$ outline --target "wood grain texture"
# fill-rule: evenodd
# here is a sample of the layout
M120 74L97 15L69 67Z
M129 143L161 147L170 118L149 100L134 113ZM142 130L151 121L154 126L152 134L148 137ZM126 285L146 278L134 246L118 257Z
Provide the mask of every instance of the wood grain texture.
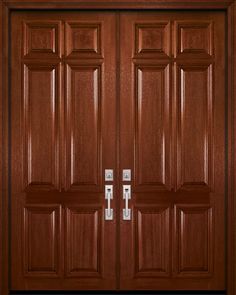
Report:
M70 57L78 58L80 57L84 58L89 57L101 57L101 23L96 23L88 24L90 23L71 22L67 22L66 25L66 33L65 31L67 41L66 46L66 55Z
M67 156L67 189L76 190L80 190L86 187L91 190L101 190L102 173L101 144L102 143L101 132L101 66L73 66L67 65L67 99L66 120Z
M236 15L236 9L235 5L231 5L228 11L228 26L229 36L228 40L229 48L228 62L229 66L228 85L229 92L228 117L229 135L228 133L229 148L228 159L231 164L229 166L229 176L228 180L230 193L228 199L228 258L228 288L227 292L230 294L234 294L235 287L233 282L236 282L234 268L234 245L233 234L235 230L234 213L234 187L235 179L232 183L234 176L234 165L235 167L233 152L235 144L234 139L236 136L232 137L235 132L233 121L233 115L235 112L232 102L234 100L236 88L234 76L234 70L236 67L236 61L234 51L236 40L236 33L233 26L234 22L233 14ZM183 2L177 1L166 2L159 4L163 1L156 1L159 3L147 3L145 0L145 4L141 4L135 5L136 8L140 7L145 8L158 8L162 7L171 8L187 8L202 8L206 7L210 8L219 7L227 7L234 1L187 1ZM100 4L85 2L78 5L78 1L67 3L62 3L58 5L59 1L55 1L44 3L41 1L36 3L32 1L24 2L11 1L11 4L8 5L9 9L4 6L4 13L5 21L12 7L31 8L41 8L78 7L86 7L90 9L98 7ZM4 200L1 213L3 218L3 231L0 231L0 239L3 233L4 238L3 251L2 256L5 263L0 266L0 273L4 275L4 279L0 280L0 289L4 295L8 295L7 276L7 262L8 258L7 251L7 239L5 239L7 234L7 208L5 189L3 184L3 200ZM4 53L4 64L6 64L8 52L7 47L8 42L7 37L7 20L2 27L5 32L4 45L3 49ZM0 98L6 98L5 102L7 102L7 75L4 74L8 71L6 66L4 70L3 90L0 95ZM4 139L7 139L7 126L6 121L7 107L7 103L3 103L4 113ZM111 10L115 6L120 7L124 6L124 3L120 4L115 3L110 5ZM6 179L7 171L5 164L4 165L4 176L3 181ZM7 140L4 140L3 148L7 151ZM101 7L108 7L109 3L107 4L101 4ZM131 8L133 4L126 4L127 8ZM4 162L6 164L6 157ZM4 268L2 272L1 271Z
M14 40L12 47L12 86L11 120L12 190L11 203L12 207L11 278L11 289L16 290L63 290L114 289L116 282L115 272L116 244L116 230L115 213L113 221L104 223L104 212L107 205L104 194L104 170L108 168L115 170L116 123L115 103L115 43L114 39L115 23L113 13L82 13L74 12L52 13L16 12L13 17L12 40ZM76 23L83 28L92 24L99 24L102 56L94 58L93 52L87 52L87 59L65 55L67 41L65 31L65 23ZM31 53L25 55L23 22L40 27L34 33ZM52 34L47 33L52 24L62 27L54 30ZM83 38L91 38L90 30L83 30ZM57 40L59 46L53 45L53 40ZM115 202L111 202L115 212ZM21 257L25 256L24 266ZM76 46L80 46L77 40Z
M212 276L213 266L213 250L212 239L213 231L212 208L205 205L183 205L179 204L175 206L175 238L176 248L174 249L175 253L174 260L175 258L175 275L179 277L208 277Z
M135 270L135 277L168 277L170 272L171 260L169 248L170 244L170 211L168 207L159 207L151 208L147 207L139 207L135 208L134 216L136 225L135 240L136 261Z
M170 185L170 126L169 103L169 81L170 77L169 70L169 65L159 65L155 66L146 64L148 65L143 66L136 64L136 99L135 118L136 116L136 129L135 136L136 140L135 153L135 190L144 187L155 187L161 189L169 189Z
M134 210L140 206L154 207L161 206L170 208L170 244L162 238L172 266L161 274L166 278L161 277L160 265L155 264L155 255L147 256L145 249L148 247L150 254L155 247L155 253L161 253L158 235L165 226L161 218L154 219L151 210L131 222L121 221L121 236L127 235L131 238L126 241L121 240L121 289L157 290L190 290L213 289L221 290L225 288L224 268L225 264L224 260L225 246L224 242L225 174L225 155L224 138L225 100L224 96L225 84L221 76L224 69L224 44L219 40L224 38L224 15L218 12L209 14L193 12L184 14L176 12L126 12L121 15L121 37L124 42L121 46L121 148L120 154L121 168L130 168L135 173L132 180L132 197L130 206ZM137 55L137 39L141 37L134 31L135 25L151 29L162 22L171 24L170 55L155 57L159 52L154 50L147 56L141 53ZM179 40L176 34L176 23L200 29L184 36L183 45L191 51L175 54ZM162 190L156 185L163 174L163 160L166 156L171 165L167 169L169 190ZM140 252L138 256L135 247L135 230L137 221L139 225L139 231L145 238L139 238L138 247ZM170 75L165 75L166 83L155 68L162 68L168 65ZM182 205L183 210L174 217L175 209ZM165 150L162 145L165 141L170 143L170 148ZM163 97L167 97L165 104L161 104ZM164 93L167 84L169 96ZM199 238L195 242L194 230ZM141 231L141 221L145 230ZM152 238L156 229L156 239ZM214 43L212 44L212 34L214 34ZM127 46L132 41L133 46ZM214 29L210 24L214 22ZM123 206L123 199L119 205ZM161 257L168 257L164 253ZM138 188L141 183L142 189Z
M51 277L58 276L61 251L60 247L61 231L60 225L61 223L61 211L59 206L32 205L24 208L24 247L25 251L24 256L24 268L25 276L38 276L36 277L44 276Z
M24 126L24 185L26 190L42 190L59 189L59 119L59 102L60 100L58 67L35 65L25 65L24 70L24 112L22 126Z
M228 134L228 150L227 148L228 156L228 177L228 192L227 201L228 205L227 224L227 233L228 237L227 252L227 290L230 295L235 294L236 290L236 279L235 262L236 244L235 235L234 235L236 226L235 221L235 189L236 179L235 168L236 160L235 156L236 140L236 131L235 124L236 106L235 102L236 96L236 81L235 77L236 61L236 53L235 55L236 41L235 19L236 13L236 6L235 2L229 7L227 12L228 16L228 56L227 60L228 64L228 79L227 83L228 89L228 127L229 125Z
M60 21L53 22L49 21L45 22L32 21L30 22L24 22L24 55L28 57L32 57L39 58L40 55L42 58L49 57L60 56L61 54L60 40L61 34L61 25Z
M0 261L1 259L0 268L0 290L1 294L7 295L9 290L9 220L9 201L8 197L9 191L8 181L9 173L9 138L8 113L9 91L8 83L9 83L8 75L9 71L8 65L9 49L8 37L9 25L9 17L8 10L1 0L0 7L0 20L1 24L0 37L1 48L0 53L0 82L1 86L0 97L0 116L1 120L0 143L0 153L1 151L0 161L1 167L0 172L1 178L0 183L1 195L0 208L1 206L0 213L1 224L0 237L1 242L0 249Z
M102 255L104 255L101 250L101 238L102 232L101 225L101 210L85 208L75 207L66 208L66 239L67 247L66 245L67 252L66 260L67 274L68 277L98 277L102 275L101 273Z
M151 23L152 22L145 24L135 24L135 32L136 38L135 49L136 57L151 57L153 53L153 55L159 58L163 57L167 57L170 53L170 22L159 22Z
M46 0L31 1L29 0L24 1L20 0L4 0L4 2L8 7L13 8L40 8L40 7L45 9L50 8L75 8L94 9L98 8L103 9L163 9L187 9L185 8L194 9L211 9L216 8L221 9L226 8L233 3L233 0L192 0L194 1L188 0L183 1L175 0L155 0L157 1L141 0L136 1L134 0L124 0L114 1L110 0L106 1L96 0L92 1L76 0L71 0L66 3L62 0L54 0L50 1L50 3Z
M175 54L175 58L179 55L187 55L193 53L192 58L196 57L197 58L201 57L202 58L207 57L214 54L213 49L214 49L213 42L213 24L208 21L200 21L194 20L196 21L179 21L175 22L176 45Z
M213 93L213 72L212 65L186 65L177 67L177 93L178 97L177 108L178 120L177 127L177 162L178 167L177 176L177 189L194 189L211 191L213 184L213 163L212 159L213 153L212 122L213 110L214 109L213 102L214 93Z

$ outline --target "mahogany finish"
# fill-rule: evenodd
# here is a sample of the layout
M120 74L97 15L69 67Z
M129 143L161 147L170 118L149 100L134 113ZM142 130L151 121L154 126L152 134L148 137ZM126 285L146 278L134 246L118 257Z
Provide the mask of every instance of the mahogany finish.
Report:
M221 41L224 37L224 13L145 13L121 13L121 40L126 40L120 50L121 106L120 119L116 120L116 94L115 65L119 63L119 56L115 52L115 13L59 13L30 14L18 13L13 16L14 48L22 48L22 51L12 50L12 96L17 99L11 100L12 144L12 238L12 289L114 289L121 273L121 289L200 289L219 290L225 288L224 271L224 243L224 224L225 154L224 145L225 131L224 72L225 47ZM116 212L114 222L104 222L104 168L115 168L115 180L123 168L131 168L134 176L132 183L132 222L120 221L120 231L115 229L119 225L115 201L112 205ZM117 125L120 120L120 156L117 158ZM121 250L121 269L115 265L116 247ZM124 202L120 194L118 208L123 208ZM121 233L121 245L117 244L117 235ZM106 14L107 23L100 25ZM115 181L117 198L119 184ZM25 23L22 29L21 17ZM77 119L76 113L82 114ZM189 141L195 143L188 146Z
M11 200L12 211L11 228L12 232L11 245L11 289L16 290L39 290L114 289L116 285L116 214L112 222L104 222L104 211L106 204L104 196L104 168L116 169L116 121L115 66L116 58L114 13L88 13L41 13L25 12L12 14L12 24L12 77L11 126L12 181ZM116 212L115 201L112 205Z
M217 12L128 12L123 12L121 16L121 41L120 45L121 65L120 157L121 169L130 167L134 172L132 183L132 207L133 213L132 222L121 221L121 289L176 290L225 290L225 284L225 147L225 82L224 78L225 60L225 47L222 41L225 37L225 13ZM121 200L121 207L125 202Z

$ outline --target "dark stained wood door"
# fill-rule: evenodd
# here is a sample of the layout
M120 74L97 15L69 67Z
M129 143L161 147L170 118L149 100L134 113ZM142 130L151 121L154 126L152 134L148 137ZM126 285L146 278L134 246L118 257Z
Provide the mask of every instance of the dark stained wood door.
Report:
M225 165L226 96L225 85L225 16L223 12L160 11L152 12L65 11L37 12L13 12L11 18L11 102L10 122L11 146L11 290L225 290ZM113 210L113 220L105 220L105 211L109 202L105 198L105 185L113 185L113 198L110 203ZM105 169L113 169L113 181L105 181Z
M178 290L223 290L225 286L225 222L224 218L225 178L225 51L224 14L220 12L158 12L122 13L120 20L121 27L120 48L121 53L120 78L121 82L120 141L120 169L132 169L132 182L121 182L121 187L126 184L131 185L131 199L127 201L132 210L131 221L123 220L121 211L120 247L121 255L121 289ZM120 197L120 207L125 208L124 200Z
M107 205L104 195L104 169L116 169L116 119L115 64L116 60L115 35L115 13L61 12L39 13L27 12L25 13L13 13L12 17L11 102L11 226L11 289L15 290L114 289L116 284L116 213L111 221L104 221L104 211ZM114 201L117 197L114 190L112 206L115 212L116 206Z

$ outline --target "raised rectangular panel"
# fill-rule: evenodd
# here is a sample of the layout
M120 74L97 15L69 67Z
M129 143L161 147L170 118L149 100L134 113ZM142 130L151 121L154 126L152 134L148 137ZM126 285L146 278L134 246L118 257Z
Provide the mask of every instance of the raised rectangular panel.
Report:
M160 22L156 23L151 23L135 24L135 54L139 57L144 57L150 55L154 55L154 56L158 55L160 57L165 57L170 55L170 22Z
M175 21L176 37L177 42L176 45L176 51L175 55L177 56L180 54L189 54L189 53L193 54L192 56L196 55L196 57L208 57L213 54L213 26L212 22L208 21Z
M22 123L24 135L24 187L28 190L47 190L58 189L58 163L59 125L59 104L58 81L58 68L52 66L30 65L24 65L24 82L23 121Z
M66 208L66 275L70 277L83 277L100 276L101 268L100 261L101 263L101 211L102 210L98 209L75 207Z
M67 22L66 25L66 55L70 57L77 57L81 56L94 57L101 57L101 24L97 23L91 23L71 22Z
M153 188L164 190L169 189L170 181L170 124L169 101L169 65L149 66L136 66L136 101L135 114L136 120L135 143L135 182L137 189L145 186L147 190Z
M29 205L24 208L24 275L27 276L45 277L46 276L58 276L59 267L60 259L60 206L52 205Z
M100 66L67 66L67 115L66 119L67 131L67 179L69 182L67 185L68 189L77 190L82 190L86 188L90 190L99 190L101 187L102 172L101 167L101 84L100 86L101 78L101 71Z
M136 240L135 253L136 253L135 262L136 273L135 276L140 277L138 276L156 277L169 276L170 266L170 225L169 220L170 216L169 207L146 207L138 207L135 212L136 222L136 231L135 233L136 237L135 242Z
M32 21L24 23L24 55L31 57L37 57L41 54L46 54L60 56L60 29L61 23L57 21Z
M177 129L177 159L178 163L177 176L177 189L188 189L193 190L197 189L205 191L210 191L213 187L213 146L212 127L213 105L213 93L212 78L213 65L190 65L188 66L177 66L178 93L177 98L177 116L178 120Z
M212 208L206 205L175 205L175 236L174 240L175 258L175 274L179 276L200 277L204 276L208 277L212 275L213 265L213 244L213 237L212 212Z

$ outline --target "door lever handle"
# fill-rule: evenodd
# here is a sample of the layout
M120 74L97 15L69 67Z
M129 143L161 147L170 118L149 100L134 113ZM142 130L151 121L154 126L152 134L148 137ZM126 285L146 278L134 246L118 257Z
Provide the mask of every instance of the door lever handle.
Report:
M111 207L111 201L113 198L113 185L105 185L105 198L107 201L107 208L105 210L105 220L113 220L113 209Z
M131 185L123 185L123 198L125 201L125 208L123 210L123 220L131 220L131 210L128 206L128 202L131 198Z

